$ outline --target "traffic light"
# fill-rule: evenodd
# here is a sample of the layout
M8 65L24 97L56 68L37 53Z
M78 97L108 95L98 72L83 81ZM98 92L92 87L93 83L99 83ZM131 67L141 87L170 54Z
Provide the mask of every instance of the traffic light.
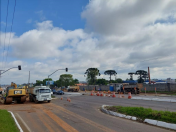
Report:
M21 65L19 65L18 68L18 70L21 70Z
M66 68L66 72L68 72L68 68Z

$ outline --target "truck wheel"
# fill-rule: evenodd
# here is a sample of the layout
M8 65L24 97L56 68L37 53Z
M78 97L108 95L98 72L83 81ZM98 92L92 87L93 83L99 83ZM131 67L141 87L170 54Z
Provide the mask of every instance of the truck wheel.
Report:
M48 104L49 103L52 101L48 100Z
M33 102L38 103L38 99L37 101L35 97L34 100L35 101Z
M120 93L119 89L118 91L117 91L119 95Z

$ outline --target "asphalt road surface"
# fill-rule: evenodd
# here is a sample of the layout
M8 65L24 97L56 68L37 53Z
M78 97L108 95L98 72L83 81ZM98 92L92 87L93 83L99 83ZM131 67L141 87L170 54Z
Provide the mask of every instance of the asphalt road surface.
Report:
M0 109L6 109L12 111L25 132L31 131L32 132L78 132L76 131L85 132L100 132L104 131L113 132L113 131L120 132L168 132L172 130L170 130L134 121L117 117L115 117L102 113L99 109L103 104L110 105L133 106L142 106L147 108L151 108L159 110L165 110L176 111L176 103L160 102L153 101L135 100L106 97L91 96L85 95L72 96L64 95L56 95L58 99L52 100L51 103L41 103L37 104L29 102L22 104L18 104L4 105L0 104ZM66 101L68 96L71 100L71 102ZM63 101L59 98L63 97Z

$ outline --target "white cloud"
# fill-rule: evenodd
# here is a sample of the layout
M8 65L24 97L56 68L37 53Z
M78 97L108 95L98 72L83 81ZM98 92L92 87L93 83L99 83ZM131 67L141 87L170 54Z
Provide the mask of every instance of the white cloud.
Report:
M12 77L19 78L15 80L23 84L27 79L29 69L31 72L31 79L33 83L37 79L41 80L48 77L46 76L58 69L68 67L69 71L68 73L73 74L74 78L78 78L80 80L85 80L83 75L87 68L94 67L98 67L102 75L105 70L113 69L117 71L117 78L122 78L124 79L129 78L128 72L134 72L137 70L147 70L148 66L151 68L151 78L176 78L175 74L176 72L175 60L176 54L175 52L176 48L176 40L175 36L176 32L176 22L168 22L170 21L161 22L158 20L166 20L169 16L173 16L176 11L174 8L176 4L174 0L153 1L151 0L147 1L135 0L131 1L121 0L111 0L107 1L99 0L92 0L90 2L82 13L82 17L86 19L87 25L85 29L65 30L59 27L54 27L51 21L45 21L36 24L36 29L33 29L24 33L20 36L16 36L12 33L11 46L12 51L9 53L9 57L13 58L17 58L23 62L15 62L13 61L7 64L7 66L22 64L22 71L18 72L9 73ZM55 80L58 79L60 74L65 73L65 71L59 71L51 77ZM103 75L97 78L104 78L109 79L109 76ZM2 80L5 82L10 82L7 80Z
M32 23L32 19L29 19L25 22L29 24Z

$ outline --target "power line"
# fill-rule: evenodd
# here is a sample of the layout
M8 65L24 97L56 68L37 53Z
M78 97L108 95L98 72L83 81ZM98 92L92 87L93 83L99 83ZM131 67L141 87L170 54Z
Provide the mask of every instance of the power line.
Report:
M15 3L14 8L12 21L10 34L8 46L7 51L5 62L6 65L8 55L9 47L11 36L13 24L14 17L16 4L16 0L15 1ZM4 65L4 67L5 67L5 66Z
M4 43L3 53L2 58L3 56L2 65L2 69L3 67L4 55L5 47L5 43L6 35L7 23L8 13L9 1L10 0L8 0L7 7L6 22L5 30L5 34Z

